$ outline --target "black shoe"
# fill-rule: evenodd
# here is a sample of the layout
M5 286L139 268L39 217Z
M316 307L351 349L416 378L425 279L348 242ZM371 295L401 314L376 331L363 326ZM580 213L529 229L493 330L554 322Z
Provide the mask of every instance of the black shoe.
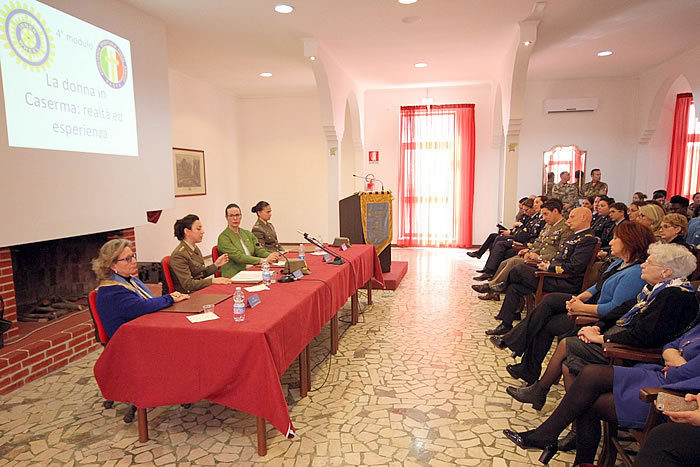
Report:
M576 449L576 430L572 430L562 439L558 440L558 450L564 452L568 452Z
M474 272L481 273L485 273L486 271L486 269L482 269L484 268L477 270Z
M491 290L488 284L475 284L470 287L474 290L479 293L487 293L491 292Z
M480 300L491 301L500 301L500 295L497 293L493 292L489 292L483 295L479 295L478 297Z
M480 259L482 255L477 252L479 251L475 251L471 252L467 252L467 255L474 258Z
M528 386L521 388L512 387L512 386L507 387L506 392L515 399L523 403L530 403L535 410L541 410L545 403L549 389L543 389L536 382Z
M497 348L501 350L506 350L507 346L501 337L494 335L492 335L489 339L490 342Z
M486 335L493 336L498 336L503 335L510 331L513 327L512 325L501 323L499 326L493 329L485 331Z
M525 381L529 385L534 383L538 380L529 377L523 373L520 369L521 368L519 364L515 365L516 364L510 364L506 366L506 369L512 378Z
M485 281L490 280L493 276L494 275L487 272L486 272L478 276L473 277L473 280L480 281Z
M505 282L500 282L502 283L495 284L494 286L490 286L491 290L495 292L501 293L505 293L506 289L505 284Z
M516 445L524 449L542 449L543 451L539 459L542 464L547 464L556 453L557 451L557 442L555 441L537 439L533 437L534 430L519 433L512 430L507 429L503 431L504 435Z

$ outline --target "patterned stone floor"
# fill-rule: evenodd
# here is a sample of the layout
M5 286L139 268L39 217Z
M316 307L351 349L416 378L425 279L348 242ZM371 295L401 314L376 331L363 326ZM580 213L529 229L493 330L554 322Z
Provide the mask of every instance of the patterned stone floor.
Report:
M263 458L256 456L254 417L203 400L190 408L164 407L149 411L150 442L138 443L136 423L126 425L121 418L127 407L123 403L106 410L91 372L99 351L0 399L0 466L29 465L89 465L112 466L143 465L244 465L261 464L290 466L387 465L471 465L502 466L535 465L539 452L521 450L502 437L501 429L511 426L521 430L533 427L556 406L564 388L556 387L541 414L513 400L504 392L506 386L516 384L504 369L511 360L506 352L497 350L485 339L484 330L493 326L499 303L479 301L470 287L475 270L484 263L467 257L464 250L428 249L394 249L393 259L409 261L409 272L397 291L374 291L374 305L365 308L359 325L351 328L342 322L340 349L336 358L325 359L329 337L327 328L313 343L313 390L306 399L299 399L296 363L281 379L298 436L290 442L268 425L268 455ZM571 465L574 456L560 452L549 465ZM349 320L349 302L340 317Z

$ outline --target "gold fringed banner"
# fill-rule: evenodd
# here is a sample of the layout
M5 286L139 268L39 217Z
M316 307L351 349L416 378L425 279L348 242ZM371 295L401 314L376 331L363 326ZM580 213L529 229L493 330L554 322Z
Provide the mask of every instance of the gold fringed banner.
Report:
M362 225L363 233L366 244L374 244L378 256L391 242L392 238L392 203L393 197L390 191L383 191L379 192L360 192Z

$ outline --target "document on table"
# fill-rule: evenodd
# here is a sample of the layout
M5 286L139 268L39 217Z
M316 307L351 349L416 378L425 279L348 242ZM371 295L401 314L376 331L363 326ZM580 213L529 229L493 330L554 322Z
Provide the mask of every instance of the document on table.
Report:
M271 267L284 267L286 263L286 261L285 260L281 260L271 264Z
M326 254L328 254L324 251L314 251L309 254L316 256L322 256Z
M207 313L202 313L195 315L187 316L187 319L191 321L190 322L194 323L207 321L212 320L219 319L219 317L213 312L205 312Z
M263 284L259 284L259 285L243 288L248 292L257 292L266 290L270 290L271 289L267 286Z
M231 278L232 282L239 282L254 283L262 281L262 270L243 270L238 273Z

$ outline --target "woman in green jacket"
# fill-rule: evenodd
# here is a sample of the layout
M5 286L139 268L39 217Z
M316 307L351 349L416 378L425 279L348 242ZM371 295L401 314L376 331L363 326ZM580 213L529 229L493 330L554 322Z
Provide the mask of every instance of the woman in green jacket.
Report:
M271 253L257 243L257 239L250 231L240 228L241 216L241 210L237 204L231 203L226 208L226 217L228 225L226 229L219 235L217 245L220 255L228 254L229 262L222 267L222 275L225 277L231 277L243 270L249 265L253 265L260 264L264 258L270 263L276 262L279 258L279 254L275 252Z

